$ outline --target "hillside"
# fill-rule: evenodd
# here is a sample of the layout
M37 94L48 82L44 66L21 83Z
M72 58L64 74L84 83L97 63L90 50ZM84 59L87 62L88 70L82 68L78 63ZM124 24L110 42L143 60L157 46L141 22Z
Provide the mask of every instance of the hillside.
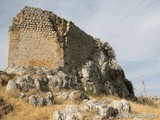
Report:
M132 120L134 116L138 116L143 119L147 118L150 119L152 118L159 119L160 99L155 97L136 97L133 88L131 81L126 78L125 73L116 60L116 56L114 50L108 42L103 42L99 39L89 35L79 28L72 22L60 17L49 11L43 10L39 8L25 6L13 19L12 24L9 28L8 61L8 66L4 71L0 71L0 119L7 120L28 120L26 119L35 120L95 120L120 119L125 119L130 116Z

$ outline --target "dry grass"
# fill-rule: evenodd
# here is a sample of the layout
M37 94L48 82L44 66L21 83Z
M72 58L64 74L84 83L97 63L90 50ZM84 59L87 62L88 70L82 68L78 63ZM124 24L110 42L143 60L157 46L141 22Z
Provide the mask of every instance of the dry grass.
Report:
M134 102L130 102L131 104L132 112L135 113L142 113L149 114L153 113L158 114L160 115L160 108L158 107L159 108L155 108L151 106L146 105L138 104Z
M53 111L60 110L61 110L65 109L68 104L74 104L81 109L83 108L83 105L81 104L79 104L74 101L66 100L66 101L61 103L55 102L56 103L52 106L36 107L35 107L28 104L28 103L21 99L19 99L17 95L19 91L15 90L14 90L11 92L5 92L5 87L0 87L0 97L3 97L4 101L14 106L14 111L9 113L9 114L3 117L3 120L52 120L52 117ZM160 101L156 101L156 103L158 106L158 108L155 108L151 106L143 105L130 101L131 104L132 114L155 114L160 115ZM100 100L104 98L104 96L102 95L99 95L91 97L91 99L95 99ZM109 96L109 98L114 99L120 99L120 98L113 96ZM32 90L31 89L30 94L35 92L36 91ZM160 118L157 118L157 120L159 120ZM142 120L146 120L148 119L144 119ZM87 112L86 114L88 114ZM149 118L148 120L150 120Z
M150 115L152 114L157 115L159 116L158 118L154 117L156 118L148 118L142 117L142 120L160 120L160 106L160 100L156 101L152 101L157 105L156 109L155 106L147 105L142 105L142 104L131 101L130 100L131 108L131 114L136 114L137 116L140 115L138 116L143 115ZM102 99L106 97L103 95L97 95L95 96L89 97L92 99L102 100ZM119 100L122 98L118 98L120 97L109 95L111 96L106 96L108 97L115 100ZM127 120L125 119L129 120L133 120L135 118L122 118L119 120Z
M14 90L10 92L5 93L5 87L0 87L0 97L2 97L6 103L8 103L12 105L14 109L14 111L10 113L3 117L3 120L52 120L53 112L57 110L61 110L65 109L68 104L76 104L75 102L70 100L66 100L65 102L60 104L57 102L52 106L36 107L29 105L28 103L21 99L19 99L17 95L19 92L18 90ZM80 104L75 105L80 108L82 108L82 105ZM36 91L32 90L31 89L30 94L35 92Z

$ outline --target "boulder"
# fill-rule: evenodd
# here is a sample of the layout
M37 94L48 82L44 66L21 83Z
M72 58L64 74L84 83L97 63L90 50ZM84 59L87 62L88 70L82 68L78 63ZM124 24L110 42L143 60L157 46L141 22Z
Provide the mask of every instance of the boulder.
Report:
M81 102L82 101L85 99L89 99L89 97L87 95L80 91L73 91L69 94L68 99L72 100L76 100L77 102L77 100Z
M11 67L7 67L5 71L10 74L14 73L17 74L22 75L26 75L28 73L26 68L25 67L17 66L9 66Z
M47 92L46 95L45 99L44 97L45 103L47 106L53 105L53 102L54 98L51 92Z
M69 94L71 93L67 92L56 92L55 97L59 100L64 100L68 99Z
M83 109L85 111L91 112L95 112L96 110L96 105L101 103L97 102L99 101L94 100L90 100L86 102Z
M49 80L49 87L52 91L58 84L58 79L57 81L58 77L54 76L50 75L52 76L47 76L47 77Z
M66 113L63 111L55 111L53 114L53 120L66 120Z
M20 93L19 94L19 98L24 98L28 95L26 93L22 92Z
M45 97L41 97L41 96L37 94L38 95L31 95L29 98L29 104L35 106L43 106L47 105L48 106L53 105L54 101L53 102L54 98L51 92L47 92Z
M114 107L109 107L107 110L105 119L106 118L111 118L111 117L115 118L118 114L118 110L113 108Z
M44 104L44 99L41 97L37 95L31 95L29 98L29 104L35 106L43 106Z
M82 74L83 78L89 78L90 74L90 70L89 67L86 66L82 68Z
M66 75L63 71L59 71L56 75L47 75L47 77L49 80L49 88L53 90L53 89L57 89L64 88L68 86L67 73Z
M45 102L44 98L38 96L37 99L37 105L35 106L44 106L45 104L44 100Z
M34 79L34 82L36 90L41 90L41 85L39 79Z
M85 103L84 108L83 107L84 111L92 112L90 113L94 112L98 115L103 118L104 117L106 116L107 110L108 109L107 106L99 101L93 100L89 100L89 101Z
M35 95L31 95L29 98L29 104L32 105L37 106L38 102L37 104L37 97Z
M31 79L30 75L23 75L25 76L20 76L16 81L17 84L19 85L20 89L27 92L28 90L34 87L34 82L32 78Z
M81 110L77 107L73 105L67 105L66 109L64 110L66 111L55 111L53 114L53 120L83 120L83 114Z
M98 120L107 119L116 117L118 114L119 113L117 109L112 107L108 107L108 105L103 102L94 100L91 100L87 101L84 105L84 106L83 110L86 111L91 112L89 113L94 113L97 115L93 117L95 118L93 119Z
M117 109L120 114L126 114L131 112L131 107L129 101L123 99L121 100L115 100L111 102L108 106L109 107L114 107L112 108Z
M13 80L9 80L7 85L6 88L6 92L14 89L17 89L17 85Z
M38 77L34 79L34 85L36 89L36 90L40 91L44 91L45 92L49 91L48 82L48 78L43 76L44 77L40 76L42 77Z
M67 105L66 110L66 120L82 120L83 116L82 111L77 107L73 105Z

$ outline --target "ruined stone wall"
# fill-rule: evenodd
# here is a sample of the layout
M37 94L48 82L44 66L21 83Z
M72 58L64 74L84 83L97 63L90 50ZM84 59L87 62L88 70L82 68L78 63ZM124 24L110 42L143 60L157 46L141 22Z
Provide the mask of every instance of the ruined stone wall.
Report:
M92 37L84 32L84 31L81 30L77 27L71 22L70 22L68 31L67 32L66 45L64 51L65 59L64 59L66 64L70 66L72 66L72 68L77 67L82 67L82 65L86 63L89 59L91 57L91 53L93 49L94 45L94 41L93 37Z
M62 88L66 87L85 91L91 93L101 93L108 94L117 95L124 98L130 98L134 97L134 93L132 84L126 78L122 68L118 64L116 61L116 57L113 48L107 42L103 43L98 39L91 36L87 34L72 23L64 19L59 17L51 12L39 9L40 8L25 7L13 20L12 25L9 30L9 43L8 66L8 70L14 68L29 68L26 66L31 66L33 73L33 69L40 70L44 73L49 67L51 71L57 71L56 79L54 78L55 73L51 75L46 75L51 82L51 86L54 88ZM56 82L58 75L60 78ZM63 70L63 72L67 75L61 74ZM61 71L59 74L58 70ZM55 67L59 67L58 69Z
M12 26L10 27L9 32L9 49L8 62L8 66L16 65L17 66L35 66L48 67L52 67L63 66L63 50L60 46L59 39L57 34L58 33L53 30L53 26L50 22L48 13L45 11L40 10L42 9L35 8L25 7L13 20Z
M51 68L61 66L68 66L71 68L75 67L79 67L87 60L91 53L93 46L93 41L94 41L92 37L88 35L77 27L71 22L69 22L64 19L59 17L51 12L43 10L39 8L25 7L13 20L12 26L10 27L9 32L9 49L8 62L8 66L16 65L17 66L38 66Z

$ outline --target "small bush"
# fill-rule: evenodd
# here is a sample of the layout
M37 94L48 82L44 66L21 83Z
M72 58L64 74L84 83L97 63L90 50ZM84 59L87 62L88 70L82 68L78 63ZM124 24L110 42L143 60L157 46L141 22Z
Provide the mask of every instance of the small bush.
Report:
M94 95L94 91L90 89L87 89L85 93L89 96L90 96Z

